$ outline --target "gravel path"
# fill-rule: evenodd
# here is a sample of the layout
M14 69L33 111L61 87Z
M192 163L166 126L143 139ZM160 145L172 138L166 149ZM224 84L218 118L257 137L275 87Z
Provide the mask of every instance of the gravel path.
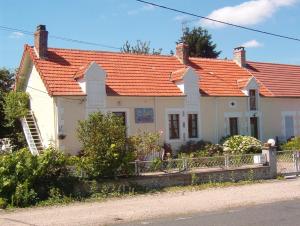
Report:
M257 184L246 185L237 187L218 188L199 191L193 191L164 193L153 195L146 195L103 202L85 203L78 203L65 206L57 207L30 208L18 210L11 212L0 211L0 225L10 226L21 225L19 226L30 225L70 225L74 226L79 225L105 225L119 222L123 222L169 215L187 213L192 213L217 210L233 207L274 202L279 201L300 198L300 179L294 179L294 180L274 181Z

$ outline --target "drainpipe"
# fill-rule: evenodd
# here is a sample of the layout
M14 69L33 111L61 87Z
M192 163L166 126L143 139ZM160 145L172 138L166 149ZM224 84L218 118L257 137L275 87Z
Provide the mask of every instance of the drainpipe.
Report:
M216 96L215 98L215 126L216 134L215 139L216 137L216 142L214 143L218 143L219 141L219 133L218 120L218 116L219 118L218 113L218 101Z

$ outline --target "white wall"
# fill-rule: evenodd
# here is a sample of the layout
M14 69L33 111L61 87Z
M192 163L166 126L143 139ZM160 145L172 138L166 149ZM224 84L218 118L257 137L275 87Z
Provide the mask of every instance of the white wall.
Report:
M30 97L30 101L31 109L34 114L41 134L43 145L46 147L48 147L50 143L53 143L55 139L55 114L54 101L52 97L47 94L47 91L39 74L33 65L28 81L27 85L26 90Z

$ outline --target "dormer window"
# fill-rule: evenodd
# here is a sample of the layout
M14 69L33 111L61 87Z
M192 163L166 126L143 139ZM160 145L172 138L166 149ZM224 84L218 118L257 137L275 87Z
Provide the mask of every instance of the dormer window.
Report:
M253 111L257 110L257 100L256 95L257 97L256 92L256 90L252 89L250 90L249 91L249 98L250 110Z

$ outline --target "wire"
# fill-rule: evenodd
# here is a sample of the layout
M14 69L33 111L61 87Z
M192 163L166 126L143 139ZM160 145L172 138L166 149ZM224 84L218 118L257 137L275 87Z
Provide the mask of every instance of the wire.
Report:
M60 36L49 35L50 38L61 40L65 41L78 43L83 44L98 46L100 46L106 48L119 50L122 48L118 47L112 46L98 43L90 42L74 39L69 38ZM31 32L26 30L15 28L5 26L1 26L0 24L0 29L5 31L9 31L22 32L24 34L34 36L34 32Z
M184 14L196 17L207 20L223 24L247 30L264 34L287 39L295 41L300 41L300 39L298 38L292 37L274 33L269 32L261 30L251 28L235 24L214 19L206 17L192 13L181 10L180 10L162 5L157 4L150 2L142 0L136 0L136 1L150 5L168 10Z
M26 87L41 93L46 94L49 96L49 93L46 92L42 90L29 86ZM70 98L63 96L59 96L62 98L70 100L77 100L82 101L79 99Z

